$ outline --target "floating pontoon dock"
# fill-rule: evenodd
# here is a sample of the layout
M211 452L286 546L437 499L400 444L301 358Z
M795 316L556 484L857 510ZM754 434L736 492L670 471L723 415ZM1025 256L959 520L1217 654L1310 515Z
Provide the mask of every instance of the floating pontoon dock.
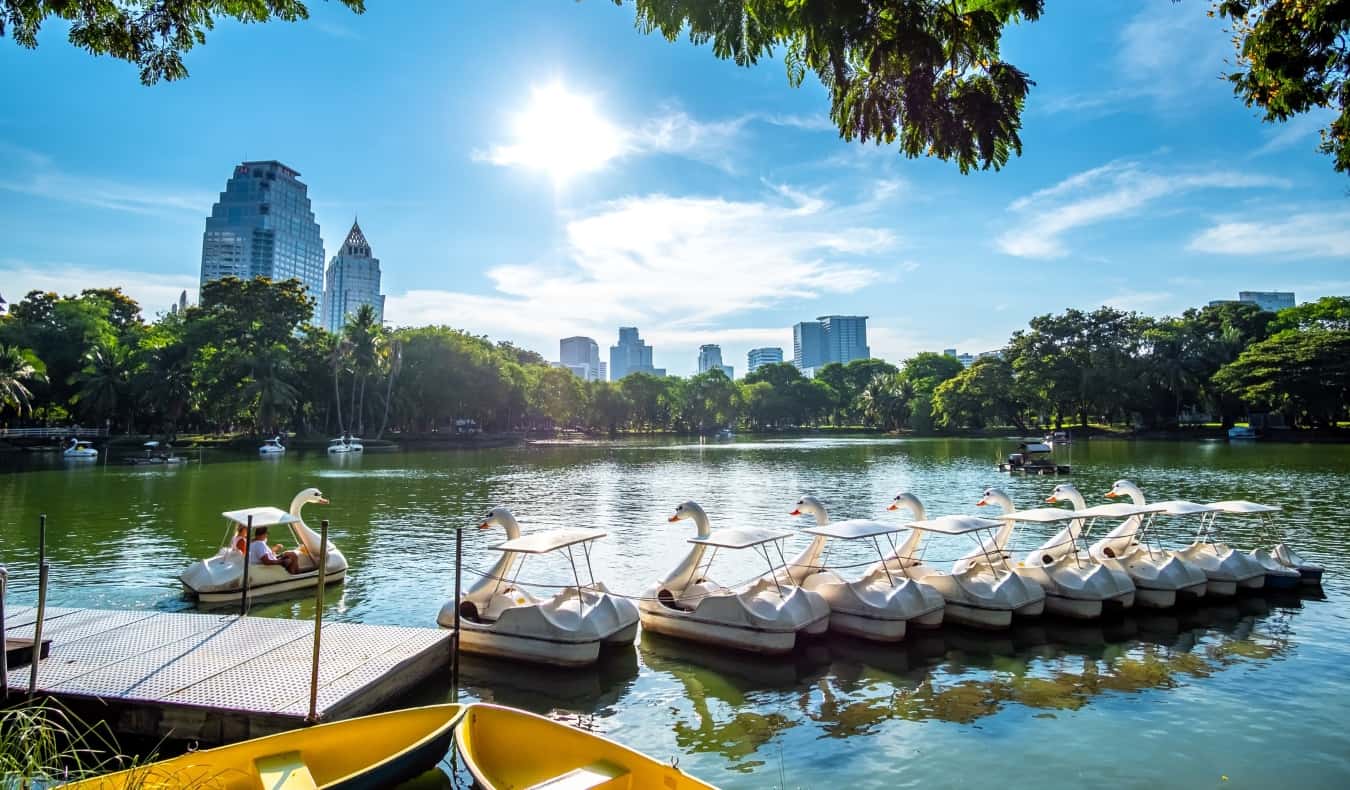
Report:
M314 630L313 622L232 615L55 608L47 607L42 638L51 640L50 653L39 665L37 693L55 698L78 712L93 710L118 733L197 740L204 745L235 741L299 727L308 713ZM344 623L324 623L316 706L320 720L337 720L367 713L450 666L452 633L448 630ZM31 637L37 610L20 607L5 612L8 636ZM30 677L29 666L13 668L6 678L11 695L27 693Z

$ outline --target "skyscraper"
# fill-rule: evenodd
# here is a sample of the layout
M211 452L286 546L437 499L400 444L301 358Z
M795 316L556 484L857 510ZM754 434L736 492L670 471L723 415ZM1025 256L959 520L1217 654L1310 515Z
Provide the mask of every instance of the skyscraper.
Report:
M815 322L803 322L794 326L794 363L804 374L812 376L818 368L833 362L846 363L853 360L871 358L866 338L866 316L829 315L818 317Z
M1266 311L1275 312L1295 306L1295 294L1291 292L1272 292L1240 291L1238 301L1256 304L1259 308Z
M575 336L560 340L560 364L570 369L581 378L590 381L602 380L602 365L600 361L598 344L591 337Z
M385 298L380 292L381 272L379 259L372 256L371 248L356 220L338 253L332 258L326 273L323 302L324 326L331 332L339 332L351 316L365 303L374 309L377 322L382 324Z
M640 339L637 327L620 327L618 344L610 348L609 372L612 381L619 381L631 373L642 372L660 376L665 376L665 370L653 367L653 348Z
M761 348L751 349L748 353L748 357L747 374L752 373L760 367L769 364L777 364L783 362L783 352L782 348L776 347L763 347Z
M715 344L706 344L701 346L698 361L698 372L703 373L713 369L719 369L729 378L734 378L734 367L723 364L720 346Z
M260 275L274 280L299 279L316 302L315 321L321 317L324 273L324 252L320 229L312 212L306 185L298 180L300 174L278 161L249 161L236 166L205 224L202 251L201 284L231 276L246 280Z

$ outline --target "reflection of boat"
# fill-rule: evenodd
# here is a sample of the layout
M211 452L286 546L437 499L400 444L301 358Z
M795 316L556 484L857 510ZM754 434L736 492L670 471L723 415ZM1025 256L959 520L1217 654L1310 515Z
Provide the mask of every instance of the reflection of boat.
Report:
M590 543L607 535L603 530L578 528L556 529L522 536L518 522L507 508L497 507L488 512L480 528L499 526L505 530L508 540L492 548L502 553L498 563L456 601L447 602L440 611L437 622L444 627L454 627L457 606L459 614L460 646L464 651L561 666L581 666L596 662L602 644L630 645L636 636L638 617L636 607L626 599L614 596L591 574L589 585L582 586L573 551L579 545L590 572ZM565 550L577 584L540 601L514 582L527 557Z
M476 781L487 790L525 788L541 790L584 790L589 788L664 788L671 790L714 787L680 771L671 763L660 761L603 737L523 711L493 705L473 704L468 707L454 737L458 750Z
M1019 442L1017 451L1008 455L1005 461L998 464L998 471L1013 473L1054 475L1071 473L1071 467L1066 464L1058 464L1052 457L1053 447L1047 443L1035 441Z
M1230 441L1234 441L1255 440L1259 438L1258 432L1254 428L1246 426L1235 426L1228 429L1227 436Z
M1121 609L1132 607L1135 596L1135 587L1124 569L1106 564L1078 550L1080 517L1073 511L1050 507L1017 511L1007 494L998 489L988 489L978 504L983 506L992 500L1001 504L1004 511L1000 518L1008 523L1066 524L1057 534L1029 553L1012 568L1015 573L1041 586L1045 593L1045 607L1050 613L1080 619L1095 619L1102 615L1104 608ZM1006 543L998 546L1001 556L1006 556Z
M72 790L112 790L149 787L158 788L208 787L223 790L255 790L259 788L322 788L326 790L393 787L434 768L450 748L455 728L467 707L455 704L444 704L365 716L258 738L218 748L190 752L174 758L67 785Z
M905 636L907 622L926 627L935 627L941 623L944 607L943 596L929 586L892 572L883 562L876 563L856 580L850 581L820 563L829 539L871 541L881 560L885 558L879 538L886 535L893 553L898 551L892 535L905 530L902 524L858 519L831 523L825 506L813 496L803 496L790 515L808 514L815 517L816 527L803 530L815 536L809 546L789 564L781 576L786 583L796 584L821 594L830 606L830 629L847 634L880 641L897 641Z
M759 653L783 653L794 649L798 633L821 634L828 628L830 606L819 594L799 587L782 585L769 548L775 546L781 559L781 542L792 533L758 528L734 528L712 531L706 514L698 504L691 501L679 505L669 522L692 518L697 526L697 537L688 540L694 547L677 567L645 592L638 608L643 628L662 634ZM762 554L769 565L769 574L736 588L726 588L706 576L717 549L738 550L753 549ZM715 551L703 561L709 546Z
M238 527L267 527L282 525L289 528L297 545L298 566L296 573L290 573L281 565L252 564L248 566L248 597L254 598L312 588L318 585L317 559L321 546L321 536L302 521L301 510L305 504L329 504L317 488L307 488L298 493L292 501L289 513L273 507L257 507L226 512L227 530L223 544L214 556L192 564L179 576L185 589L203 603L233 602L241 596L246 556L235 547ZM347 568L345 557L330 540L327 545L325 583L343 582Z
M94 448L91 442L72 438L62 453L64 458L78 460L96 459L98 455L98 450Z
M259 454L265 456L283 455L287 450L282 443L279 435L275 437L265 440L263 444L259 448Z
M1283 541L1275 524L1275 514L1281 511L1280 507L1256 503L1244 500L1231 500L1212 503L1211 506L1220 510L1211 517L1211 527L1220 513L1234 515L1253 515L1260 519L1264 535L1270 539L1279 539L1271 549L1258 548L1251 551L1248 555L1265 569L1265 589L1293 589L1302 584L1320 584L1323 571L1321 566L1307 562Z
M995 542L994 531L1006 526L1004 522L968 516L946 516L935 519L918 519L907 523L921 536L906 541L897 551L885 559L884 564L892 570L936 589L945 599L944 620L982 628L1008 628L1015 612L1029 616L1039 615L1044 608L1045 594L1039 586L1013 573L1004 557L987 552L986 548ZM982 562L957 561L951 572L940 571L922 563L924 543L935 535L975 537L981 552ZM889 510L908 509L916 515L924 514L923 506L914 495L903 492L896 496Z
M486 656L464 653L461 658L460 673L462 688L478 700L538 711L560 708L577 711L602 709L616 704L628 693L639 671L637 651L625 650L601 651L599 659L590 666L562 668L548 665L512 661L505 662ZM441 694L450 693L447 687Z
M1047 501L1068 500L1074 507L1077 515L1087 520L1083 534L1087 534L1098 518L1121 519L1120 523L1089 547L1089 556L1105 565L1116 565L1126 572L1135 586L1135 601L1138 606L1154 608L1171 608L1182 598L1189 600L1205 595L1208 580L1202 569L1173 552L1155 548L1148 540L1149 519L1162 508L1137 502L1133 504L1117 503L1088 507L1081 493L1072 484L1061 484L1055 488ZM1118 492L1113 488L1106 496L1113 498L1124 495L1125 488Z

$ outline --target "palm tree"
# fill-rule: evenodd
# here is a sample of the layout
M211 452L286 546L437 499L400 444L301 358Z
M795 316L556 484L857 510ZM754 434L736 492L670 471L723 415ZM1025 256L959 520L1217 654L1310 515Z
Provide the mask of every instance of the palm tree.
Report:
M402 343L396 339L391 342L388 352L388 372L383 413L379 429L375 437L377 440L381 438L387 426L392 397L392 389L395 380L401 371L402 365Z
M384 342L384 333L372 306L363 303L344 326L344 336L351 348L353 383L351 407L351 417L358 435L364 432L364 395L367 379L377 368L381 348ZM359 406L357 402L358 387L360 397Z
M289 361L290 354L283 344L274 344L260 349L242 364L251 380L242 392L247 403L256 400L256 412L257 428L264 433L273 433L280 416L288 412L296 405L300 391L291 382L292 372Z
M80 384L80 388L72 398L72 402L81 403L96 417L118 417L120 408L127 407L128 416L126 430L130 433L133 413L128 395L134 367L134 357L131 349L114 341L99 343L84 356L85 366L71 378Z
M147 364L143 374L145 383L141 388L141 399L144 405L152 410L158 409L164 419L164 429L171 439L175 437L178 425L192 395L192 350L187 344L174 342L150 350L147 356Z
M46 377L42 364L32 353L20 349L16 346L8 346L0 345L0 411L13 407L19 415L31 413L32 393L26 386L26 382L44 381Z
M338 433L343 435L346 431L342 417L340 383L342 371L349 364L351 353L351 346L344 336L338 336L333 348L330 358L331 362Z

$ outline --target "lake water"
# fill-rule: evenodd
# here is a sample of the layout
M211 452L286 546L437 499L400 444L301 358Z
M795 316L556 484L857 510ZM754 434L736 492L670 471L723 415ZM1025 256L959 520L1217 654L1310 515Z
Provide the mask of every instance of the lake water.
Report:
M1350 625L1345 612L1350 568L1344 554L1350 446L1100 442L1080 442L1060 456L1074 465L1073 481L1095 505L1114 479L1130 478L1153 499L1250 499L1283 505L1290 544L1326 567L1325 597L1252 595L1177 612L1137 613L1098 626L1043 619L994 636L947 627L886 647L828 636L779 661L730 653L644 635L635 650L612 654L591 671L552 671L466 658L461 696L519 706L600 731L724 787L929 787L988 782L1013 785L1344 786L1350 783L1350 729L1343 724L1350 683ZM825 437L698 444L683 441L551 446L472 452L371 453L361 458L291 454L278 461L208 453L201 464L155 467L63 463L58 458L0 457L0 560L11 566L13 603L32 602L38 513L48 513L52 606L187 609L175 577L190 560L213 553L225 532L220 511L264 503L285 507L300 488L318 486L333 504L304 510L311 525L326 517L352 569L344 586L330 590L325 618L430 627L453 589L454 529L475 526L490 505L510 506L527 530L573 525L605 527L611 534L594 551L595 574L618 592L637 594L684 555L692 524L665 522L675 505L690 498L704 505L714 525L807 526L786 515L802 493L826 501L834 518L877 517L901 489L917 493L931 514L972 513L985 485L1001 485L1020 507L1037 506L1058 479L999 476L992 465L1010 444L991 440L897 440ZM726 585L761 572L764 561L750 552L722 552L711 575ZM571 570L560 556L529 561L521 578L548 583L570 582ZM465 532L466 566L486 568L499 531ZM254 606L253 615L311 617L312 601L306 599ZM958 541L931 547L928 559L952 559L968 547ZM445 683L419 691L413 703L449 699ZM1255 526L1230 530L1229 543L1251 549ZM1171 546L1189 539L1188 522L1160 530ZM436 772L413 784L440 787L460 781ZM861 548L832 551L841 564L868 558ZM1022 549L1039 543L1034 529L1018 536Z

